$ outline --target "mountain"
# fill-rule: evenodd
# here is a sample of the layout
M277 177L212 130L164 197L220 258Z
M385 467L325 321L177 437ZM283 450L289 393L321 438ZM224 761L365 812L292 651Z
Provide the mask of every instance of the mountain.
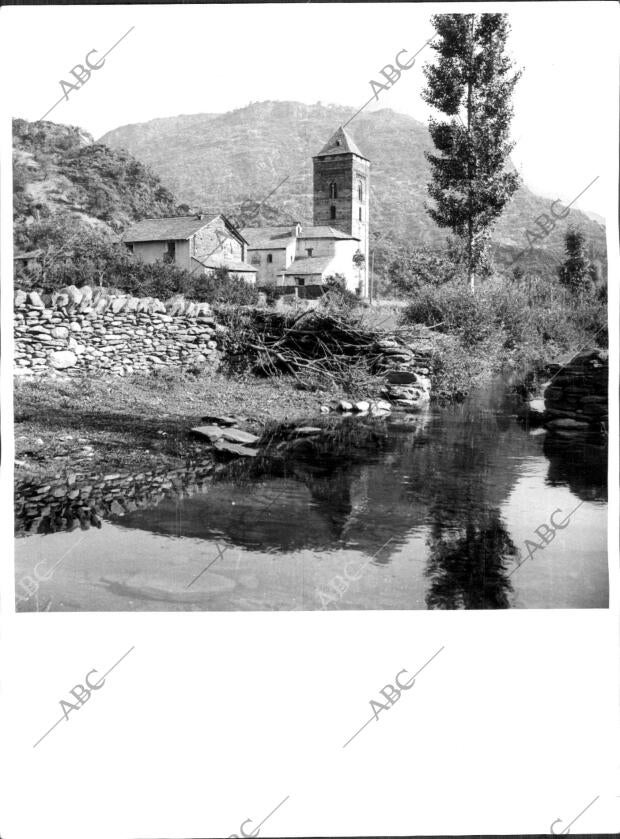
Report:
M46 122L33 123L16 118L13 122L13 172L15 239L16 248L26 250L49 244L52 232L62 224L67 229L83 226L113 236L133 221L144 217L182 214L183 210L155 174L128 152L114 150L100 143L95 143L90 135L78 128Z
M312 222L312 155L317 153L335 130L356 114L353 108L331 105L266 101L223 114L200 114L163 118L113 129L99 140L114 149L126 149L155 170L164 184L188 204L221 210L235 220L248 221L246 209L268 197L268 220ZM386 239L407 248L424 246L443 248L449 231L437 228L424 209L430 172L424 153L433 147L426 126L409 116L385 109L370 113L362 112L346 128L363 153L371 160L371 235L374 241ZM526 231L536 232L536 218L550 211L551 200L538 197L523 184L506 208L492 235L500 261L528 247ZM560 220L528 262L546 264L563 255L563 235L569 222L583 227L594 258L605 260L605 232L598 223L574 208L566 220Z

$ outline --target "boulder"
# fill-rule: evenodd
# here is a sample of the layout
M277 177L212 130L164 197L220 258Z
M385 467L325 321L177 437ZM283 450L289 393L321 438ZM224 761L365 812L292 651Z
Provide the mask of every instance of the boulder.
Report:
M218 451L241 456L245 456L254 457L258 454L257 450L238 444L222 440L218 440L213 447Z
M387 381L392 384L413 384L417 382L417 376L413 371L401 370L391 370L387 372L386 377Z
M27 301L27 297L28 297L27 293L22 290L16 289L14 297L14 306L16 307L23 306Z
M546 424L547 428L552 431L560 430L565 431L586 431L590 430L590 424L587 422L581 421L568 417L565 417L552 420Z
M222 433L224 439L231 442L245 444L254 444L260 439L255 435L237 428L226 428L224 429L219 429Z
M50 352L48 359L50 364L56 369L64 369L72 367L77 363L77 357L75 353L69 350L59 350Z
M42 309L46 308L43 301L38 293L34 291L30 291L27 296L27 302L32 306L36 308Z
M349 412L353 410L353 404L345 400L341 400L338 404L338 409L343 412Z
M199 426L191 429L191 434L196 437L208 439L211 442L215 442L222 438L224 428L214 425L206 425L204 426Z
M374 408L378 410L391 411L391 406L389 402L385 400L378 400L372 403L371 408Z
M362 400L355 403L354 408L355 412L365 413L369 411L370 407L370 402Z
M110 308L113 314L117 314L124 310L128 302L128 298L124 298L116 297L111 302Z
M83 354L86 350L86 346L79 344L72 336L68 342L68 349L73 351L78 355Z
M76 306L80 304L83 296L81 291L74 285L70 285L59 290L61 295L66 295L69 301L69 303Z
M109 300L102 295L98 297L94 306L94 310L96 314L101 314L106 311L109 305Z

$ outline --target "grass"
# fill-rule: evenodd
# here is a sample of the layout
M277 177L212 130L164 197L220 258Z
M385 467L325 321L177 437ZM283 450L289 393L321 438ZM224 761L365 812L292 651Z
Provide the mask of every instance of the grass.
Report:
M207 414L237 416L243 428L258 433L271 421L285 421L318 414L320 405L330 400L327 394L299 391L289 379L230 378L218 373L206 373L200 376L183 375L177 372L165 372L160 375L94 379L86 376L33 380L17 379L15 383L15 405L16 479L59 476L78 471L111 473L129 467L134 471L165 465L172 467L206 456L205 445L191 439L188 432Z

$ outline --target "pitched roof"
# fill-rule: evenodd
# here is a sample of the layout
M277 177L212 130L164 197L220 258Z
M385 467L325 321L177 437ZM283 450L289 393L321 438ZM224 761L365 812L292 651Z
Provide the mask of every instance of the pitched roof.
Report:
M295 235L293 225L282 226L260 227L255 228L251 227L241 228L240 233L247 241L250 249L267 249L271 250L284 249L290 241Z
M359 238L345 233L330 226L302 226L299 238L302 239L325 238L334 239L352 239L360 242Z
M343 127L339 127L316 157L341 154L354 154L364 159L369 160L361 152L347 131Z
M333 261L333 257L328 256L326 257L299 257L295 259L287 269L283 272L282 276L301 275L310 275L323 274Z
M209 258L205 259L199 259L192 256L192 260L207 268L214 269L223 267L232 272L248 272L257 273L257 269L253 266L243 261L227 257L219 259L213 259Z
M123 233L122 242L139 242L169 240L181 240L188 239L215 219L218 215L198 217L194 215L168 218L152 218L139 221Z

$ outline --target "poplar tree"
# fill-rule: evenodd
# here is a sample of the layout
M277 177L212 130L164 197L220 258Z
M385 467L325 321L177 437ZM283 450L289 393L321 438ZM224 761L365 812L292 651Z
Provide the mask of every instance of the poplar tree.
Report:
M427 83L423 97L428 104L445 114L448 120L429 119L429 129L437 154L425 153L431 165L432 180L427 191L436 204L425 209L440 227L451 229L463 242L470 289L474 290L476 269L482 258L491 227L519 186L519 175L505 170L513 144L508 137L512 116L511 95L522 72L513 70L513 63L504 51L510 28L506 14L444 14L431 17L438 36L431 45L438 55L438 62L424 67Z

